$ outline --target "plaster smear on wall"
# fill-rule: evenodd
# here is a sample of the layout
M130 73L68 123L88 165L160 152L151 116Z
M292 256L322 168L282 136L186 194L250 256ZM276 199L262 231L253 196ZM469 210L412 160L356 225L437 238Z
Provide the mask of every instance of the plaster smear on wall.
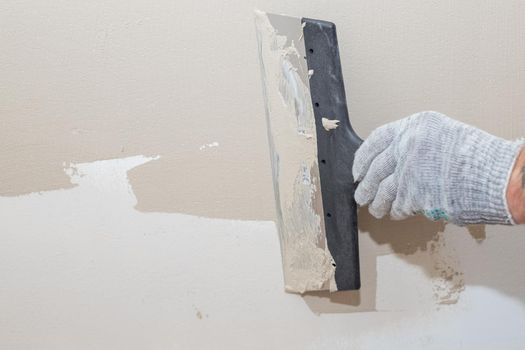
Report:
M36 193L15 197L0 197L0 276L2 282L0 290L0 347L8 349L36 348L43 349L74 349L214 348L262 349L286 347L290 349L347 349L353 347L371 349L413 349L423 346L428 349L459 348L461 344L482 349L497 346L519 349L524 340L525 310L519 285L512 287L521 271L504 258L487 261L490 250L505 249L496 233L488 230L487 239L492 249L469 238L464 232L448 230L442 235L447 245L463 248L460 258L470 282L457 303L436 308L432 282L421 262L430 267L435 260L421 248L423 244L413 247L411 255L393 254L388 248L379 257L367 247L364 258L368 266L370 257L377 262L377 291L365 284L360 292L377 300L377 312L352 313L360 307L343 297L333 301L329 308L283 291L281 263L276 229L273 222L211 219L180 214L144 213L135 210L136 199L126 174L135 167L159 161L153 157L137 156L125 158L67 165L64 171L77 186L71 189ZM365 248L374 240L377 252L384 244L365 220ZM518 248L506 249L506 256L521 267L525 265ZM386 234L403 234L404 223L397 223ZM486 263L483 275L476 271L478 254ZM517 240L523 236L509 229L506 234ZM426 223L419 228L425 240L425 228L435 227ZM494 281L497 274L501 280L489 287L487 281ZM408 226L418 226L413 220ZM406 242L418 243L417 238Z
M457 303L461 293L465 290L464 274L460 267L459 258L459 253L453 249L451 251L445 247L446 243L445 239L441 236L439 236L429 244L429 252L434 264L434 268L436 272L436 276L433 277L433 290L435 298L439 304L450 304Z
M460 262L460 254L453 248L446 244L453 229L445 232L437 233L425 246L409 255L397 253L393 251L377 256L377 270L387 274L396 275L403 280L403 285L409 285L412 280L426 279L428 283L408 292L406 288L402 288L404 292L400 292L393 295L384 295L384 291L389 288L383 285L377 285L378 294L376 308L378 310L394 310L402 305L406 309L418 308L423 303L429 306L439 308L446 305L450 305L458 303L465 289L465 278ZM414 276L408 273L404 264L399 265L401 260L413 266L411 270ZM396 299L395 303L384 302L386 300L392 300L392 296ZM416 304L412 303L415 298L421 300Z

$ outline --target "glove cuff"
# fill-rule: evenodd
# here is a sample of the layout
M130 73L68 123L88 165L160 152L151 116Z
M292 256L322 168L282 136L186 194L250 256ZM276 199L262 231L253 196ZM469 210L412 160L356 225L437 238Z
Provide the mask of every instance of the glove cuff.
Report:
M491 224L514 225L513 220L507 205L506 194L507 187L514 164L521 149L525 143L523 139L512 141L506 140L490 135L490 143L486 140L471 140L470 145L464 145L472 150L466 154L476 155L469 161L465 162L456 168L458 175L469 181L459 181L452 193L459 194L458 198L451 198L448 203L451 210L450 218L453 223L461 226L471 224Z

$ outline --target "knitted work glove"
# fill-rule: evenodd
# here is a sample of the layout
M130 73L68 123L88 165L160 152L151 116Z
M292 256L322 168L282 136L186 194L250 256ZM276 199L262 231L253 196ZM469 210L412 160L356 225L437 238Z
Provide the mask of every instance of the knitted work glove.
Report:
M478 223L497 224L513 224L507 205L505 191L516 156L523 145L523 140L509 141L499 138L473 127L449 118L439 113L430 111L415 114L401 120L387 124L373 131L356 152L353 167L353 175L355 180L360 182L355 193L355 200L360 205L369 204L369 212L378 219L389 213L393 219L402 219L415 214L421 213L433 220L443 219L459 225Z

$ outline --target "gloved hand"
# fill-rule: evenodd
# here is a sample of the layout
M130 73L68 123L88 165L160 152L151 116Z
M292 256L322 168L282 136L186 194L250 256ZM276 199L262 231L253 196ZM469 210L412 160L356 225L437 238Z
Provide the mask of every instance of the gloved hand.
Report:
M355 200L360 205L369 204L369 212L378 219L389 213L393 219L402 219L412 215L421 213L434 220L444 219L459 225L478 223L499 224L513 224L507 205L505 194L507 183L517 155L524 144L523 140L509 141L497 137L436 112L429 111L415 114L401 120L387 124L373 131L357 151L354 158L353 173L354 179L360 182L355 193Z

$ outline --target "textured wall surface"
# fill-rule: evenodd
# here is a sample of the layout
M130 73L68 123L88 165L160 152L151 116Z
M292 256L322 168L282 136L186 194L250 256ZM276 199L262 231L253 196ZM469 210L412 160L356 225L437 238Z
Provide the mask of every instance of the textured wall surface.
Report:
M364 137L377 126L421 110L436 110L506 138L525 136L525 2L516 0L415 1L278 1L268 0L188 1L1 1L0 6L0 289L0 349L190 349L194 348L383 349L521 348L525 338L525 237L523 227L453 227L416 218L399 222L373 219L364 209L360 213L360 237L363 284L362 291L300 296L284 294L278 239L273 221L274 205L253 16L253 9L330 20L337 24L352 125Z

